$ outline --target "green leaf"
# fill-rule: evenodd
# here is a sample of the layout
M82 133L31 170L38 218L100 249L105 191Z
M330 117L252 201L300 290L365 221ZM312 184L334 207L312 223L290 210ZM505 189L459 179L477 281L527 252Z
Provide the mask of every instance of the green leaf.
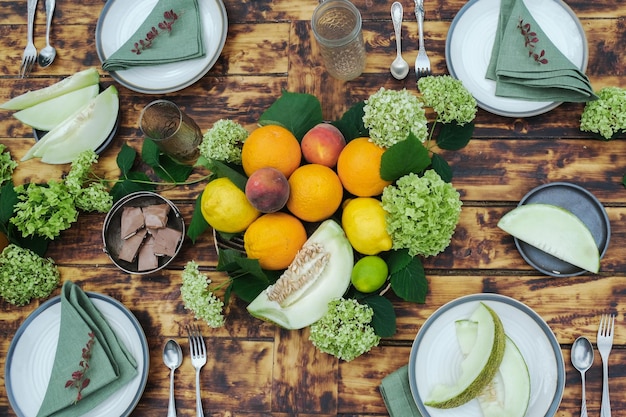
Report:
M243 254L237 251L229 249L220 249L219 252L217 270L226 272L233 280L229 290L235 293L238 297L247 302L251 302L262 291L270 285L270 281L260 266L258 260L246 258Z
M360 137L369 137L369 130L364 126L363 119L365 102L359 102L351 107L342 117L341 119L331 123L342 132L346 141L347 142Z
M429 152L422 142L411 132L408 136L406 140L398 142L386 150L382 155L380 172L383 179L389 181L394 181L410 173L414 173L418 174L425 170L431 163Z
M151 181L149 177L145 173L141 172L129 171L125 177L114 185L110 191L114 201L117 201L123 197L131 193L141 191L153 191L156 189L156 185L150 183Z
M392 303L386 298L375 293L374 295L370 295L362 299L362 302L366 304L373 309L374 313L371 324L376 334L381 337L391 337L395 334L397 329L396 324L396 314Z
M14 186L12 182L9 182L0 188L0 221L3 225L7 224L14 213L14 207L18 200L17 194L15 191Z
M216 160L211 160L204 166L212 172L219 178L226 177L230 179L235 185L243 191L245 190L245 186L247 181L247 177L239 170L233 166Z
M159 165L160 161L159 162L160 151L158 147L154 141L150 139L145 138L143 142L141 153L141 157L144 162L149 166L153 168Z
M191 240L195 244L196 239L206 231L210 227L204 218L201 211L201 202L202 192L196 199L194 210L190 224L187 231L187 235Z
M432 159L432 168L438 173L442 180L449 183L452 179L453 175L452 170L448 163L444 159L444 158L437 154L433 154Z
M323 121L321 104L315 96L303 93L293 93L283 90L281 97L274 102L260 117L259 122L261 126L274 124L279 125L291 131L299 141L314 126Z
M413 257L411 261L402 269L396 270L390 277L391 286L396 295L406 301L420 303L424 303L428 290L428 285L422 263L418 257Z
M193 170L193 166L182 164L160 151L155 142L149 139L145 139L142 148L142 159L146 164L152 168L157 176L164 181L177 183L186 181Z
M136 157L137 153L134 148L130 147L124 142L120 151L117 156L116 160L117 164L121 171L121 177L128 175L134 164Z
M442 124L440 131L437 137L437 144L441 149L450 150L458 150L463 148L468 144L472 137L474 129L474 122L467 123L462 126L454 122Z

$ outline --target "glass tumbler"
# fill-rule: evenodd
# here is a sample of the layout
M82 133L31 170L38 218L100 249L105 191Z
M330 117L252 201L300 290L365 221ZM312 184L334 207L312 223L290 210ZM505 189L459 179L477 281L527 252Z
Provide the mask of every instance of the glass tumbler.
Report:
M340 80L348 81L357 77L364 71L366 60L366 54L362 31L362 21L360 11L348 0L324 0L316 7L312 19L312 30L320 48L325 67L330 75Z
M166 100L157 100L148 104L142 111L139 120L139 126L144 135L155 142L158 147L163 153L184 164L193 165L197 160L199 156L199 146L203 137L202 133L198 125L173 102Z

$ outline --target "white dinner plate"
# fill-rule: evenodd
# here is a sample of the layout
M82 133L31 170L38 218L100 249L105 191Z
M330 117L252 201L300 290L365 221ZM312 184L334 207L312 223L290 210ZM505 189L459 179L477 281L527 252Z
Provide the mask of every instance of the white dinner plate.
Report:
M463 356L458 345L455 328L455 321L469 318L481 302L493 309L501 319L506 333L514 342L522 354L529 369L531 388L530 401L525 417L553 417L557 411L562 398L565 382L565 367L560 347L552 331L539 315L522 303L511 298L496 294L475 294L456 299L446 304L433 313L419 330L411 350L409 364L409 381L412 394L418 408L423 417L481 417L482 413L476 399L458 407L450 409L437 409L422 404L437 384L451 384L458 379Z
M204 76L213 66L219 57L225 44L228 26L226 10L222 0L199 0L199 10L202 24L204 44L206 53L203 57L184 61L151 66L137 67L124 70L110 72L111 76L122 85L134 91L149 94L158 94L178 91L191 85ZM98 20L96 30L96 47L99 58L102 62L111 55L130 38L143 22L159 0L108 0L105 5Z
M10 404L18 417L35 417L43 401L54 361L60 327L61 308L60 297L56 296L43 304L32 313L28 317L19 328L11 343L6 359L5 380L6 389ZM87 294L94 304L103 315L119 339L135 358L138 372L136 376L112 395L109 399L81 417L126 417L133 411L142 395L148 378L149 354L146 337L138 321L128 309L116 300L104 295L88 292Z
M452 76L462 81L465 87L470 91L477 101L478 106L485 110L498 115L513 117L526 117L538 115L550 111L562 103L556 102L538 102L495 96L496 82L485 78L495 38L501 0L470 0L458 13L453 20L447 36L445 53L448 70ZM588 62L588 47L583 27L574 12L562 0L524 0L527 7L548 37L560 51L584 72Z

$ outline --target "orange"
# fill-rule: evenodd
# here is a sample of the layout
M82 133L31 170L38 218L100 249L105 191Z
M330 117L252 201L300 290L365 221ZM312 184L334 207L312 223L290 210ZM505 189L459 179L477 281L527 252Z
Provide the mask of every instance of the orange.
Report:
M343 196L343 188L338 176L332 169L326 166L318 164L308 164L300 167L294 171L288 181L290 186L290 195L287 201L286 205L289 211L296 216L304 221L313 222L320 221L329 218L338 208L341 203Z
M363 137L352 140L345 146L339 156L337 166L337 173L345 189L352 194L361 197L370 197L380 195L385 187L392 183L382 179L380 175L381 160L384 149L373 143L367 138Z
M244 246L248 258L257 259L261 267L268 270L279 270L287 268L295 258L297 253L308 239L302 222L292 215L284 212L277 212L262 215L250 225L244 234Z
M300 164L302 158L300 144L293 134L289 130L277 125L268 125L257 128L253 131L244 142L242 149L242 165L247 177L260 168L267 167L272 167L279 170L288 178L292 173Z

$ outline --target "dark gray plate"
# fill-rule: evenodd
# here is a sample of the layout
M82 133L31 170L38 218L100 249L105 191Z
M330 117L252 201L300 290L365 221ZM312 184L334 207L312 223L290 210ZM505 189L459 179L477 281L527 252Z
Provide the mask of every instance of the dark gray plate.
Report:
M519 205L534 203L541 203L550 204L561 207L573 213L589 228L598 246L601 259L608 248L610 237L610 223L606 212L603 206L595 196L581 186L565 182L555 182L539 186L532 190L520 201ZM521 255L528 264L544 274L557 277L582 275L588 272L563 261L515 238L515 244Z

